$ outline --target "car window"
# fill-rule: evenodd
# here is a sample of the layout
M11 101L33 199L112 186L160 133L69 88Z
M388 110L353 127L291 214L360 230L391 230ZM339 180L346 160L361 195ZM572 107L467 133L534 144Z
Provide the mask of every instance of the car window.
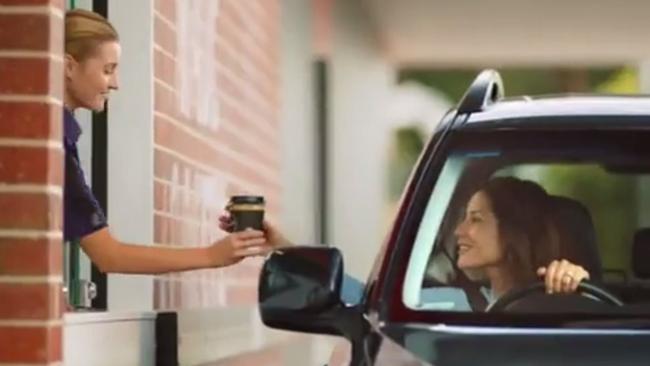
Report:
M533 272L543 263L564 258L589 271L590 282L621 300L626 306L650 304L649 260L643 261L637 257L648 254L650 222L650 149L642 144L648 133L606 132L540 132L528 133L509 131L484 133L472 132L456 133L444 154L442 169L430 186L421 188L430 191L422 216L418 218L416 234L409 257L402 290L402 301L410 310L472 312L486 309L473 309L468 297L481 295L489 306L505 296L534 284L539 277ZM608 307L590 307L589 302L603 302L578 292L575 296L581 298L566 307L566 312L608 312ZM538 312L545 301L557 301L545 298L538 301L519 302L519 311Z

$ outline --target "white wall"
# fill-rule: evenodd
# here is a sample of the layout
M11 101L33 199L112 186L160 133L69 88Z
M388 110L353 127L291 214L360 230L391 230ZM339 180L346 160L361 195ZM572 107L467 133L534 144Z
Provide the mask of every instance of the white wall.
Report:
M119 71L120 90L112 95L108 111L108 220L112 233L120 240L125 242L148 245L153 244L153 131L153 0L141 0L133 2L109 1L109 19L121 35L122 56ZM112 274L108 276L108 311L148 310L153 308L153 280L151 276L116 275Z
M292 241L302 244L317 244L320 212L317 212L319 193L316 159L317 137L317 125L315 105L315 91L314 60L311 1L297 0L281 0L281 81L282 103L281 128L282 138L282 229ZM259 324L266 337L265 342L276 342L284 337L290 336L294 337L293 346L287 347L285 354L285 365L326 365L332 346L330 337L300 335L296 333L273 331Z
M387 163L387 144L390 130L386 108L395 78L395 72L382 55L378 40L361 1L336 0L334 5L331 65L328 86L330 92L329 105L330 116L329 157L330 161L328 207L330 216L329 241L343 250L347 272L361 279L365 279L384 236L385 229L382 224L386 191L385 167Z
M282 227L291 240L303 244L315 244L318 218L320 213L316 212L318 197L316 154L316 123L314 91L312 35L312 25L311 2L302 0L283 0L281 6L281 60L282 112L281 116L282 150Z
M147 366L155 364L155 313L124 313L118 314L102 312L90 312L88 313L64 313L63 344L64 365L69 366L97 366L130 365Z

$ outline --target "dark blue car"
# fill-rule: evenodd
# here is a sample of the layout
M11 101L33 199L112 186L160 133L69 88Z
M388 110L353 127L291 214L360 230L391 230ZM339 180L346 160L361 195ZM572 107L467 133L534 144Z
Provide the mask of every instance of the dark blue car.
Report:
M338 249L322 247L294 247L273 254L264 264L259 292L260 310L264 323L273 328L342 336L348 341L334 352L330 365L650 365L650 97L581 95L503 98L503 87L498 73L490 70L480 73L456 108L448 113L428 142L407 186L391 233L381 249L358 304L340 300L344 280L343 259ZM564 258L586 269L590 276L572 293L546 293L544 283L534 280L494 297L484 275L460 268L457 227L466 215L466 204L474 192L494 177L512 177L536 183L545 190L550 198L545 214L556 222Z

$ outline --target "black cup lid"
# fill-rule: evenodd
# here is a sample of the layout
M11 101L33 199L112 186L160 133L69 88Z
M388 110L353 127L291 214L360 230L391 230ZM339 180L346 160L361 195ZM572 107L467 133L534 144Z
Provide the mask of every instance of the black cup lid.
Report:
M262 196L243 195L239 195L237 196L232 196L230 200L231 204L264 204L265 202L264 197Z

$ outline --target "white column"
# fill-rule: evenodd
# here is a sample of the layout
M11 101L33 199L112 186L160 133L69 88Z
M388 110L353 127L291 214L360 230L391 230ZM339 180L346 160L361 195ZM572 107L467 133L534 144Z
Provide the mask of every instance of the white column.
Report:
M281 119L282 147L282 227L289 238L298 243L305 244L316 244L317 219L320 213L316 211L318 196L316 176L317 167L316 142L316 124L313 67L312 26L311 1L297 0L283 0L281 6L281 82L282 104Z
M113 234L121 241L146 245L153 243L153 211L154 207L153 186L153 83L153 0L141 0L136 2L109 1L109 19L119 33L122 50L119 79L121 89L114 93L109 104L108 115L108 220ZM149 310L153 308L153 280L151 276L112 275L108 275L108 307L110 311L139 310Z
M343 250L347 272L364 281L387 230L383 225L386 209L386 172L389 129L387 109L391 88L394 84L395 72L382 54L372 21L361 1L335 0L331 65L329 77L330 144L329 149L330 170L328 207L330 216L328 220L330 224L329 241Z

